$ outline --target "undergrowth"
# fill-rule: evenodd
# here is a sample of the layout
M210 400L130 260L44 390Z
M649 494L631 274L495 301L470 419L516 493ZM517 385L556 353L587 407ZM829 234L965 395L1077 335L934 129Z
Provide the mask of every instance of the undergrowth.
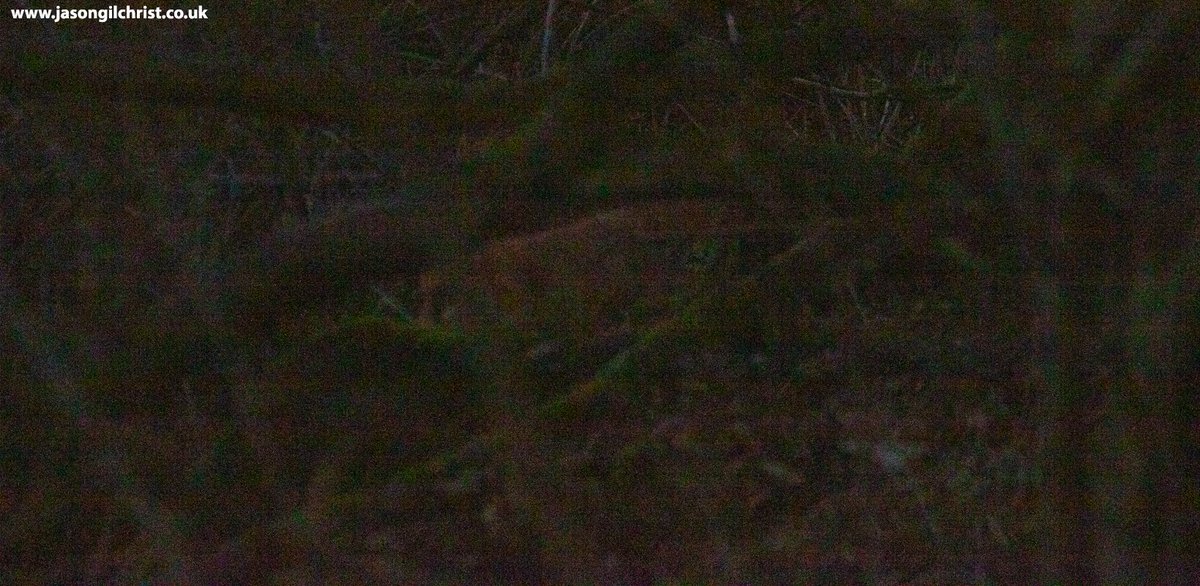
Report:
M11 83L0 95L0 552L0 583L781 583L1023 583L1054 524L1055 424L1063 373L1056 348L1077 348L1098 389L1171 388L1190 374L1187 334L1195 329L1194 175L1183 135L1193 110L1141 112L1120 77L1094 117L1038 123L1042 98L1007 89L995 63L1021 71L1020 34L1004 31L996 56L981 15L933 2L796 3L790 8L738 2L733 16L690 2L549 2L558 12L485 3L415 2L374 6L373 19L335 1L296 11L261 7L203 30L129 24L128 35L22 28L8 40L24 57L0 70ZM1098 283L1111 292L1130 282L1129 322L1089 321L1138 359L1130 372L1095 358L1110 348L1064 326L1080 291ZM1097 233L1118 233L1123 213L1156 227L1155 236L1128 240L1139 265L1126 275L1086 282L1093 263L1125 267L1085 245ZM1128 160L1092 147L1107 120L1141 120L1147 131ZM1075 212L1123 181L1146 188L1146 204L1109 196L1093 217ZM1065 412L1091 423L1120 411L1099 400ZM1196 411L1185 394L1162 400L1167 415ZM1155 456L1157 466L1182 453L1183 440ZM1163 499L1187 503L1196 490L1183 486Z

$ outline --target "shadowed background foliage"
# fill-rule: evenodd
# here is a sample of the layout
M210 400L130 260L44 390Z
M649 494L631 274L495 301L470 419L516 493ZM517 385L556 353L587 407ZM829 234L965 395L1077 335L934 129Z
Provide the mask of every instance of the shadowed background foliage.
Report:
M7 19L0 40L0 564L2 582L355 583L1001 583L1026 580L1032 567L1046 583L1185 582L1198 576L1196 428L1200 325L1197 236L1200 172L1196 9L1186 2L639 2L564 0L552 2L304 2L281 6L207 5L208 21L61 22Z

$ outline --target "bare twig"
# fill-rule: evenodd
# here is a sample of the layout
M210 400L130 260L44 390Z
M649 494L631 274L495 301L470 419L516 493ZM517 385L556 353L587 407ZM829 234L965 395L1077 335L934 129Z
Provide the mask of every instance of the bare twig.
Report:
M725 18L727 26L729 40L729 44L735 46L740 45L740 36L738 32L734 15L731 9L725 9Z
M460 61L456 69L457 74L465 72L470 65L475 65L477 70L484 60L486 55L503 36L503 34L511 22L515 20L522 20L530 15L528 11L515 8L503 14L491 28Z
M676 106L680 109L691 124L698 130L702 132L706 130L695 118L686 107L683 103L676 103Z
M869 91L851 90L800 77L796 77L791 80L805 86L822 90L832 95L840 97L848 97L862 99L866 99L887 96L887 88L882 88L877 90Z
M550 49L552 43L553 37L554 17L557 6L557 0L548 0L544 17L542 41L541 54L541 76L544 77L548 74Z
M565 45L566 51L572 51L578 48L581 35L591 18L592 12L591 7L585 5L584 10L577 24L569 35Z
M426 28L444 51L448 45L444 36L441 32L436 23L428 11L412 0L406 0L405 4L413 8L423 16L426 23Z

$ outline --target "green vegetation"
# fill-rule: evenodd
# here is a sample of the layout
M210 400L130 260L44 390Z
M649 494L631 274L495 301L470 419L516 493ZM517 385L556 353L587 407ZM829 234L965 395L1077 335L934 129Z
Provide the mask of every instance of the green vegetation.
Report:
M570 583L1016 583L1185 583L1200 574L1197 401L1200 384L1200 144L1196 140L1200 11L1179 0L1125 2L1115 11L1088 0L1023 5L875 0L816 2L558 1L548 5L430 0L367 4L332 1L273 7L211 7L208 22L6 23L0 76L0 583Z

